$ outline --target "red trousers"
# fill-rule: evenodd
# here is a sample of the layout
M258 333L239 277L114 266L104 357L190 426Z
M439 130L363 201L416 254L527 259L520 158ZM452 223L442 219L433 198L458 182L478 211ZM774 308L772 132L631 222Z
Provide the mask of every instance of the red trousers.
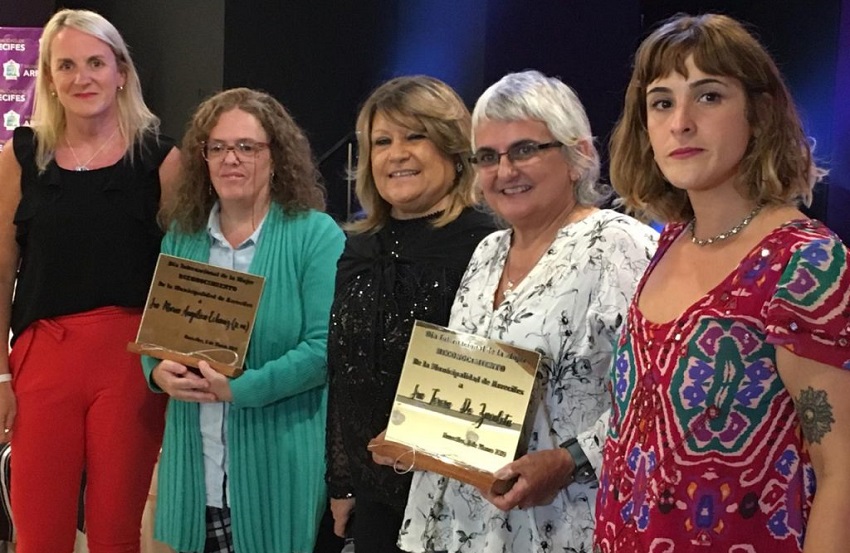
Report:
M71 553L74 546L78 499L82 472L87 474L85 509L88 545L91 553L139 553L142 515L162 437L167 396L150 392L144 379L139 357L126 351L126 343L134 341L140 320L140 311L110 307L33 323L17 340L9 356L18 410L12 433L11 486L12 513L18 537L17 553Z

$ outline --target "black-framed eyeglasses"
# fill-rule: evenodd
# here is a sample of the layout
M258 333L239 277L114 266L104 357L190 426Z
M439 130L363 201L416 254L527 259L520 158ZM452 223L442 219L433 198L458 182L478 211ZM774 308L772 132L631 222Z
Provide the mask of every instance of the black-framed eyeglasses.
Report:
M202 154L206 161L223 159L229 151L233 151L237 158L241 161L246 161L253 160L260 151L269 147L269 143L249 140L241 140L231 145L220 141L203 142L202 147Z
M498 152L491 148L482 148L475 152L469 159L470 162L480 168L492 168L498 166L502 156L506 156L511 163L520 163L532 159L542 151L551 148L563 146L561 142L557 141L553 141L545 143L539 143L529 140L515 143L509 147L507 151L503 152Z

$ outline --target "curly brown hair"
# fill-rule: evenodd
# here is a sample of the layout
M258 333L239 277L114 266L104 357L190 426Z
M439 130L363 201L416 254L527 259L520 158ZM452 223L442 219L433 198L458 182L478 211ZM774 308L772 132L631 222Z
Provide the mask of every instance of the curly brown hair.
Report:
M175 224L177 230L190 233L197 232L204 228L217 197L211 183L208 167L202 155L203 145L222 114L235 108L255 116L269 137L269 150L271 154L273 174L270 183L270 199L291 214L313 209L323 211L325 207L324 189L320 182L320 174L316 166L309 143L304 133L281 103L267 93L246 88L235 88L218 93L201 103L189 124L181 146L182 156L181 176L173 204L162 209L160 218L166 229Z
M449 207L432 224L437 227L444 226L457 218L464 208L475 205L478 201L472 167L469 161L471 136L471 116L462 99L449 85L433 77L419 75L398 77L384 83L372 92L360 110L356 124L358 140L358 165L356 171L356 191L358 200L366 213L366 218L348 225L348 230L356 233L375 231L382 227L390 217L391 206L378 192L372 172L371 159L371 127L376 114L380 113L396 124L424 133L435 146L457 165L456 179L448 194L451 199Z
M679 14L665 22L645 39L636 52L633 72L626 93L623 113L614 129L610 142L612 184L626 208L642 218L664 221L687 221L693 217L693 210L686 192L668 183L655 163L647 131L646 93L649 84L674 72L687 76L685 62L692 55L695 66L707 74L736 78L742 85L747 99L746 113L752 133L739 170L739 184L742 195L758 204L785 205L799 202L810 203L813 185L823 173L814 163L811 149L792 98L776 65L766 50L741 23L727 16L714 14L691 16Z

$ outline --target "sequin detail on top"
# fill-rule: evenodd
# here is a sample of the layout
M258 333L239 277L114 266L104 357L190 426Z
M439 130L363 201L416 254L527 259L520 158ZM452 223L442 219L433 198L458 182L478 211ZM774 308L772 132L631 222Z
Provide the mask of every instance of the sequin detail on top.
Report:
M840 345L850 331L850 270L846 249L837 237L817 221L794 221L773 231L749 253L733 273L675 320L660 325L644 319L634 300L612 366L613 406L597 505L596 549L604 553L663 550L668 553L699 551L725 552L764 551L787 553L801 551L815 489L815 474L801 438L794 406L776 371L776 346L787 347L798 355L837 367L850 368L850 349ZM683 225L673 225L665 232L648 274L683 229Z
M349 494L368 495L370 500L394 506L400 513L404 506L411 476L398 476L392 468L375 465L367 448L367 442L386 428L413 322L417 319L442 325L447 323L452 302L464 270L478 242L496 228L489 216L468 208L456 220L441 228L432 227L435 216L408 220L389 220L379 232L349 236L339 264L334 300L331 310L328 344L329 396L327 445L328 451L327 481L331 497L345 497Z

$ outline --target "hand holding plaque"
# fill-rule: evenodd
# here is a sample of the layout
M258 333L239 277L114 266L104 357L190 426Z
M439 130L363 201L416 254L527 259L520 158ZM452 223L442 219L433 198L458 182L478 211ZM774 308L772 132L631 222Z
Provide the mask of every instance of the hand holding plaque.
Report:
M530 424L523 424L535 407L532 400L535 377L540 357L538 353L471 334L462 333L421 321L415 321L385 439L374 439L368 447L376 454L397 459L400 465L436 472L496 493L505 493L512 483L497 479L494 472L526 451Z
M214 370L231 377L238 377L243 371L244 361L249 343L264 282L263 277L162 254L160 254L136 341L127 345L130 351L161 359L168 359L196 368L201 360L208 362Z

